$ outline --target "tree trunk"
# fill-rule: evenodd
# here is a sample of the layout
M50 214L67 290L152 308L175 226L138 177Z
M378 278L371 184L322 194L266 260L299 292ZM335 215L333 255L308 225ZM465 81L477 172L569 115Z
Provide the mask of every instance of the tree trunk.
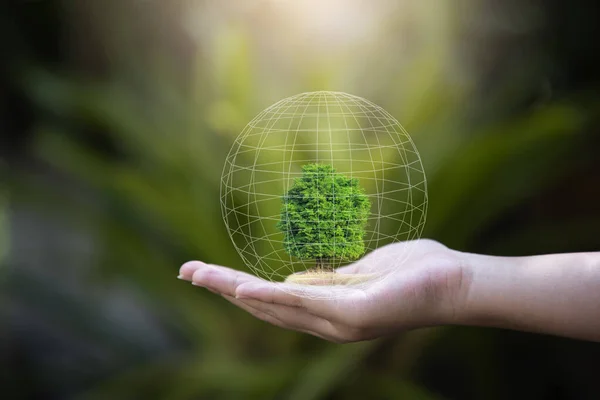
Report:
M316 261L316 269L322 271L333 272L333 268L331 264L331 260L328 258L317 258Z

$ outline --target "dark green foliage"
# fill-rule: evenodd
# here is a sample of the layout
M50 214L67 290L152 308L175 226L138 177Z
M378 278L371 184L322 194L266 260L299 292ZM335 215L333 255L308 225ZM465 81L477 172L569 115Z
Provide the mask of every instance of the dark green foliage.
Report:
M308 164L303 167L303 175L295 180L294 184L283 198L283 204L281 212L281 219L278 226L284 234L284 247L290 255L303 259L316 259L319 267L328 267L332 259L353 260L358 258L365 253L364 235L371 204L356 178L348 178L336 172L333 166L324 164Z

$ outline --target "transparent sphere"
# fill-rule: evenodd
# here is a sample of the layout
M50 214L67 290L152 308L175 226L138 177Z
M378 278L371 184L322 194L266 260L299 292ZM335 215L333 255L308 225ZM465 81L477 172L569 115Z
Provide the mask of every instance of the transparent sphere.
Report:
M331 165L337 175L357 180L362 192L369 198L370 208L362 236L365 256L380 247L394 242L414 240L420 237L425 222L427 210L427 194L426 179L419 154L407 132L392 116L379 106L359 97L339 92L320 91L300 94L281 100L260 113L248 124L235 141L226 159L221 182L221 201L223 217L233 244L246 265L258 276L271 281L282 281L291 274L313 269L319 260L290 254L280 223L284 206L284 197L303 174L303 166L310 164ZM369 256L369 264L362 268L361 273L373 266L370 280L325 291L317 291L300 284L281 285L284 291L292 287L296 294L312 297L329 297L350 290L362 289L385 277L401 266L408 253L400 257L396 253L393 260L374 260L373 255ZM327 260L331 267L338 268L357 260L335 254ZM315 229L319 229L319 221L312 221Z

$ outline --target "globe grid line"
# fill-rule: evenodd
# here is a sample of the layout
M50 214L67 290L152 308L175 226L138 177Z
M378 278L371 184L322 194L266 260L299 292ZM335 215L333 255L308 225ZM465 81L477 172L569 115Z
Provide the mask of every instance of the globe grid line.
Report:
M400 167L395 166L397 167L391 167L379 168L367 170L363 170L355 171L356 173L371 172L383 172L387 170L392 170ZM252 171L253 169L248 167L238 167L237 171L241 170L245 170ZM273 171L265 170L254 169L254 171L257 172L271 172ZM257 166L266 166L275 164L279 164L277 163L267 163L265 164L260 164ZM344 161L353 161L350 159L338 159L339 162ZM290 175L295 175L300 176L303 174L301 173L290 173ZM385 180L384 178L380 178L379 180ZM415 171L419 171L416 168ZM368 179L370 178L366 178L364 179ZM374 179L376 178L372 178L370 179ZM416 162L411 162L414 163Z
M256 153L254 161L254 168L255 166L259 156L261 147L259 145L258 149L259 149ZM261 140L266 140L268 136L265 132L264 130L261 135ZM250 183L254 182L255 176L255 170L253 170L251 176L251 178ZM264 230L265 228L262 222L263 220L260 218L257 219L261 222L261 226ZM276 250L273 245L273 242L269 241L269 243L275 252ZM279 115L276 120L273 122L273 126L280 118L280 116ZM269 121L270 122L272 121L273 117L271 117ZM288 106L286 110L290 108L292 106ZM292 120L290 120L290 125L291 127ZM248 201L250 201L249 196L251 195L248 195ZM256 197L256 192L254 192L254 196Z
M294 132L294 138L292 144L292 152L296 144L300 127L301 122L306 116L306 110L308 109L308 105L303 108L302 114L298 121L296 128ZM290 157L288 164L288 176L290 175L293 157ZM284 185L283 189L285 194L289 189L289 179ZM282 164L282 171L285 171L285 155ZM287 143L289 136L289 130L286 134L285 144L287 145ZM301 260L303 268L307 268L305 260ZM308 97L308 92L299 96L302 98ZM292 263L292 269L291 273L296 273L296 269ZM286 215L289 215L289 211L286 204ZM296 110L302 105L298 104ZM289 125L291 126L292 121ZM281 258L279 254L277 255Z
M379 226L381 218L379 211L378 211L377 216L376 225L373 231L379 231ZM370 150L369 148L369 153L373 170L374 171L376 170L374 161ZM377 197L379 203L378 205L378 209L381 210L381 202L382 196ZM379 183L376 179L376 191L379 195L380 192L379 187ZM360 131L366 143L367 141L365 136L364 131ZM372 128L373 125L370 118L368 116L367 118ZM359 123L357 119L355 114L352 114L353 117L357 123ZM379 242L379 237L378 239L375 248L378 248ZM377 135L375 135L377 141L380 146L380 144ZM383 179L385 176L385 172L383 171ZM382 181L382 186L386 185ZM376 234L373 232L371 237ZM362 108L359 104L359 108L363 109ZM351 100L356 103L354 99ZM381 159L383 159L383 155L382 155ZM409 185L410 187L410 180ZM383 192L383 186L382 189ZM386 130L387 132L387 127Z

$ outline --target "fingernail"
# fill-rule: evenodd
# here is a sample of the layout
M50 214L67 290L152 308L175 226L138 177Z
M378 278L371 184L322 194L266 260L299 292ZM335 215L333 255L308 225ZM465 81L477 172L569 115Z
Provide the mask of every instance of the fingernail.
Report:
M178 274L177 279L184 280L184 276L183 275L179 275Z

